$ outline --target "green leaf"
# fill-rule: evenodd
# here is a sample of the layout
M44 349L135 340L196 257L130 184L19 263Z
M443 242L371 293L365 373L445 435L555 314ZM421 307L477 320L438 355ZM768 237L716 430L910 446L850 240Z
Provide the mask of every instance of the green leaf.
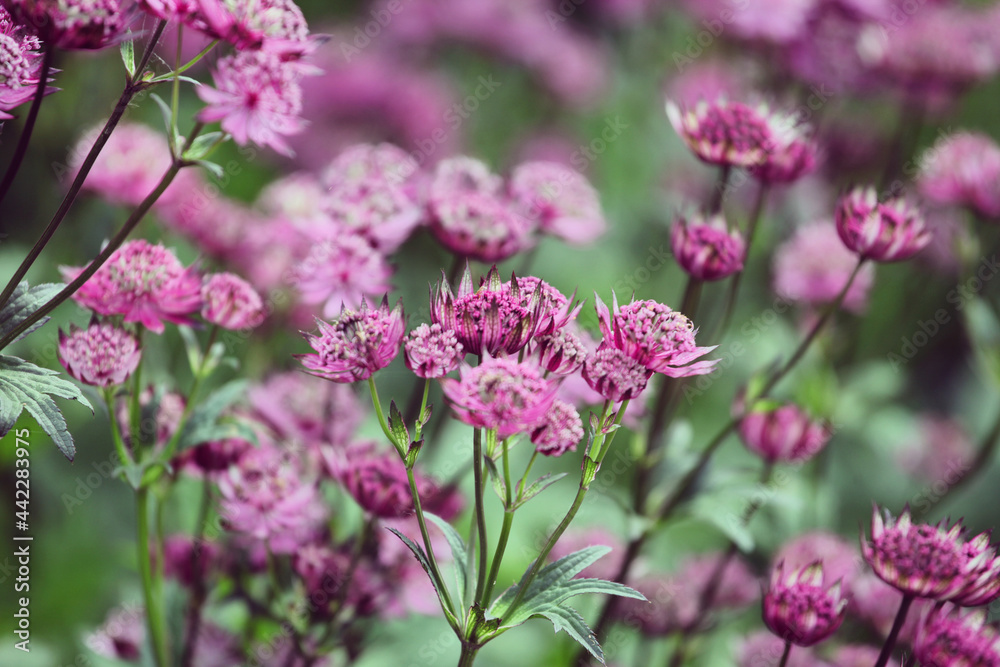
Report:
M448 522L432 513L424 511L424 516L436 525L444 535L450 546L454 562L453 566L455 573L458 594L457 597L460 609L466 609L466 598L469 582L474 578L474 574L466 571L466 564L468 560L467 547L459 534Z
M397 446L405 451L407 450L410 442L409 432L404 419L397 407L394 401L390 401L390 406L388 422L388 426L391 433Z
M120 51L123 63L128 74L129 80L131 81L135 74L134 45L133 40L129 39L122 42L120 46Z
M199 342L194 332L190 327L180 325L177 329L184 343L187 357L189 365L192 375L196 375L201 364L202 353Z
M224 136L223 132L216 131L197 136L192 142L190 146L186 147L182 154L182 158L186 160L193 161L204 159L216 146Z
M220 387L196 407L192 411L179 439L179 448L181 449L214 439L221 439L213 436L221 425L218 423L224 411L244 395L248 384L247 380L234 380ZM248 426L245 431L237 427L234 431L231 425L239 422L227 422L228 430L231 434L223 437L236 437L247 439L246 435L253 435ZM257 441L254 437L248 439L252 442Z
M575 640L583 646L602 664L606 664L603 652L595 636L581 615L572 608L555 606L538 611L538 614L549 620L552 624L556 633L563 630Z
M199 159L197 160L193 160L192 162L204 168L212 174L216 179L223 179L225 176L225 172L222 166L209 160Z
M514 506L515 509L521 506L553 484L568 475L568 473L560 473L556 474L548 473L538 478L521 493L520 498L515 501Z
M506 485L498 469L494 460L487 456L484 456L485 464L492 482L493 489L502 503L506 506Z
M75 446L62 415L51 396L78 401L93 411L93 407L76 385L60 377L57 371L42 368L17 357L0 355L0 437L6 434L13 426L23 409L27 409L64 455L71 461L75 454Z
M30 287L26 281L20 283L13 291L10 298L0 311L0 336L5 336L19 325L64 288L65 285L46 283ZM20 340L47 322L50 318L44 317L18 336L15 341Z
M398 537L410 550L414 555L430 579L439 598L442 608L453 624L457 625L458 621L451 610L447 608L443 595L438 583L433 575L427 556L422 547L416 544L397 529L389 527L388 530Z
M173 116L173 112L169 104L158 95L154 93L150 93L150 96L161 111L166 129L169 134L173 132L173 125L172 120Z

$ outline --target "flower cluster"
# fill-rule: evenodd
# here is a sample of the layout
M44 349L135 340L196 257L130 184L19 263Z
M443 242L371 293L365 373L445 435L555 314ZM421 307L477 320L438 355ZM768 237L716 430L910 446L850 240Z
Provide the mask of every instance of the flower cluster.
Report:
M305 367L313 374L336 382L352 382L368 379L375 372L388 365L398 353L404 333L402 304L398 304L390 312L387 299L383 300L377 309L369 308L365 301L358 311L343 309L337 319L331 324L318 319L319 335L308 335L308 339L316 354L297 355Z
M114 44L123 39L130 20L129 3L118 0L4 0L4 5L18 23L36 28L38 37L44 42L53 44L61 49L82 50L100 49Z
M40 45L38 38L13 19L7 9L0 5L0 64L0 121L14 118L9 112L33 98L40 82L42 64L41 56L38 52ZM45 87L45 94L55 92L53 88Z

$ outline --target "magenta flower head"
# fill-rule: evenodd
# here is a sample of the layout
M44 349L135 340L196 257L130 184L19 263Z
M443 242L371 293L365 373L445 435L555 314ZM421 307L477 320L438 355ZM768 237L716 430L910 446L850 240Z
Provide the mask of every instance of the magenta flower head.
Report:
M961 611L947 605L928 612L916 635L914 654L923 667L1000 667L1000 632L994 624L987 624L987 610Z
M553 403L550 410L545 413L541 421L531 430L530 439L535 446L537 452L547 456L557 457L569 451L575 451L577 445L584 436L583 424L579 414L573 406L563 401L557 399Z
M37 37L26 30L24 26L15 22L5 8L0 3L0 51L3 55L0 59L0 121L14 118L8 112L34 98L41 74L41 56L38 52L40 43ZM55 88L46 87L45 94L55 92Z
M816 142L808 136L806 128L796 125L790 116L775 116L774 125L781 127L782 131L775 132L773 140L762 163L749 168L750 173L760 181L766 184L778 184L791 183L812 172L816 168L818 149Z
M331 473L344 487L365 511L379 518L399 518L407 516L413 512L413 504L405 467L394 452L378 454L370 443L351 446L346 455L331 467Z
M332 317L344 306L356 309L365 298L389 291L392 268L381 253L375 249L367 239L359 234L348 230L342 230L334 235L320 239L313 244L307 255L287 271L286 276L299 292L303 302L310 305L323 304L323 316Z
M576 245L591 243L604 233L606 225L597 192L582 174L565 165L553 162L526 162L515 168L510 177L509 189L510 195L523 214L534 221L542 232Z
M884 518L874 506L870 541L862 539L861 544L862 555L878 577L906 595L942 601L952 601L958 604L986 604L1000 595L996 581L1000 575L1000 562L995 549L989 547L989 533L983 533L968 541L962 538L963 527L960 521L949 528L944 521L936 525L913 524L908 508L895 520L886 512Z
M430 297L430 320L443 329L453 331L466 353L485 354L492 356L499 354L514 354L524 348L537 330L542 306L542 293L540 285L536 284L533 291L522 289L520 281L512 276L510 283L501 283L497 267L493 266L478 290L473 290L470 270L467 266L457 292L453 293L444 275L435 290L432 286Z
M142 655L142 649L146 640L146 630L145 611L143 607L134 606L115 609L109 613L103 625L94 633L86 638L86 643L89 648L99 655L110 659L138 663Z
M573 373L581 368L588 355L588 350L578 336L566 328L560 328L550 334L535 336L532 340L529 347L530 353L540 367L555 375L565 376Z
M510 358L487 358L477 367L464 366L461 370L461 379L442 378L441 383L445 396L449 399L458 419L472 426L497 430L498 436L502 438L531 430L552 407L557 389L557 382L543 378L538 367L530 363L519 363Z
M464 358L464 349L453 330L443 328L440 324L429 325L425 323L411 331L405 342L404 349L406 365L417 376L423 378L434 378L441 377L456 369Z
M582 368L582 376L589 386L604 398L615 403L634 398L644 390L652 373L643 364L627 355L624 351L610 346L598 350L587 357Z
M695 327L687 317L663 304L649 300L634 301L620 308L615 294L612 312L595 293L597 311L601 331L604 337L601 347L619 349L627 356L638 362L651 372L658 372L671 377L684 377L710 373L719 360L693 361L716 348L695 346Z
M387 254L395 252L423 220L423 212L420 206L401 188L381 178L371 178L366 180L350 180L331 186L324 199L323 210L330 218L336 228L351 230L363 236L380 252Z
M284 59L294 59L315 48L309 41L308 26L301 11L292 0L259 0L255 2L244 0L196 0L198 11L193 22L188 24L209 36L229 42L239 51L249 51L258 50L279 55Z
M714 281L723 279L743 269L745 246L741 235L737 230L727 231L725 220L721 214L706 218L697 216L689 220L680 217L674 224L671 231L671 248L676 259L685 272L694 278L704 281Z
M786 404L778 407L755 408L741 419L739 427L740 436L747 448L769 463L784 462L804 462L816 455L828 442L832 434L828 425L813 420L795 404Z
M110 324L104 324L94 321L86 329L77 329L72 326L69 335L59 332L59 348L60 360L71 376L83 383L94 386L107 387L121 385L135 372L142 358L138 340L131 334Z
M71 50L87 50L100 49L116 43L122 39L130 18L126 8L129 3L118 0L2 0L2 3L19 23L33 27L43 42L52 43L59 48Z
M992 138L985 134L969 132L961 132L943 137L921 156L918 187L922 195L934 203L956 205L969 207L979 215L989 218L1000 216L1000 148Z
M378 309L370 309L365 301L358 311L343 309L338 319L330 323L318 319L319 335L307 335L310 344L318 354L296 355L308 371L314 375L339 383L348 383L368 379L375 372L387 366L398 354L404 333L403 311L401 300L390 312L387 299L383 299Z
M301 70L297 63L284 60L276 54L262 51L244 51L224 58L217 63L213 76L215 87L198 86L197 93L207 105L197 116L198 121L210 123L218 121L225 132L229 133L238 144L245 145L250 142L262 146L268 146L288 157L293 152L283 138L304 131L305 123L300 117L302 106L302 93L299 81Z
M839 581L825 589L822 562L818 561L806 567L794 570L786 575L783 570L783 563L779 563L772 573L770 586L764 597L763 616L765 624L776 636L795 645L806 647L814 645L828 638L839 628L845 617L847 601L841 594L841 585Z
M202 296L203 302L202 315L208 322L230 330L250 329L259 326L266 317L266 309L257 291L248 283L237 275L230 273L217 273L206 278L202 288Z
M456 255L488 263L501 262L530 247L534 242L532 235L534 224L526 218L515 213L511 205L496 195L480 192L453 191L433 198L430 203L431 212L430 229L439 242Z
M835 216L837 231L845 246L862 258L882 262L894 262L908 259L924 248L932 239L920 211L905 199L897 198L879 204L874 188L857 187L843 196L838 203Z
M124 242L73 297L78 303L102 315L124 315L124 322L137 322L158 334L164 331L163 320L181 324L190 324L192 315L201 309L201 279L193 270L184 268L173 253L161 245L154 245L142 240ZM70 283L84 268L63 267L61 271L65 280Z
M775 140L767 108L763 106L753 107L740 103L721 100L710 102L701 100L691 108L681 109L675 102L667 101L666 113L675 130L699 159L710 164L746 167L760 165L765 162L768 150Z

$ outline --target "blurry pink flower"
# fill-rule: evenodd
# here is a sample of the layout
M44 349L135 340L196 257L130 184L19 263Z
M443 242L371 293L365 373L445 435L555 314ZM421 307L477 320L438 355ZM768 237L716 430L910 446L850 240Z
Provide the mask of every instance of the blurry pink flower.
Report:
M187 535L177 534L166 537L163 542L163 570L166 577L177 580L182 586L190 587L197 581L204 581L210 572L217 567L221 552L218 545L203 538L197 542ZM155 551L151 554L155 559Z
M144 200L155 188L171 164L172 159L166 137L145 125L137 123L122 123L116 129L101 152L84 182L83 188L99 193L103 199L116 204L135 206ZM102 127L94 127L83 135L71 152L68 160L67 183L75 177ZM178 187L173 183L162 196L168 198L177 193Z
M97 654L108 659L139 663L146 638L146 621L144 608L136 606L127 606L112 610L108 615L103 625L86 639L87 646Z
M841 594L841 584L838 580L827 588L824 579L822 562L818 561L806 567L792 570L785 575L783 564L779 562L772 572L769 588L764 598L763 613L765 624L778 637L797 646L811 646L827 639L839 628L845 617L847 601Z
M582 375L590 387L606 400L616 403L634 398L644 390L652 373L643 364L627 355L624 351L613 347L606 347L598 350L587 357L582 368Z
M910 202L901 198L891 199L881 204L878 200L874 188L864 188L858 187L842 196L837 205L835 216L838 234L845 245L862 258L882 262L902 261L908 259L925 247L931 239L921 212Z
M420 165L409 153L390 143L358 144L345 148L324 169L322 179L327 188L335 188L343 184L368 182L374 179L402 189L411 196L415 196L414 182L420 174Z
M298 57L311 50L308 27L301 11L292 0L197 0L199 21L191 25L215 38L225 40L242 52L259 49L286 57Z
M778 248L774 257L774 288L778 295L784 299L809 306L821 306L832 302L843 288L857 263L857 257L846 249L840 241L835 226L829 222L816 222L799 227L793 236ZM861 269L844 298L843 308L860 313L866 308L868 294L874 279L874 267L869 264Z
M429 195L431 199L443 198L456 193L481 193L491 195L500 195L503 185L503 179L498 175L483 161L476 158L461 155L447 158L441 161L436 165L429 184Z
M737 0L683 0L684 7L701 21L702 25L711 30L731 30L734 35L741 38L780 44L788 42L800 36L805 30L811 16L821 0L767 0L750 3L744 3Z
M405 465L395 452L377 453L371 446L364 445L351 448L342 460L343 465L336 466L331 472L366 513L382 518L398 518L407 516L414 511Z
M233 330L250 329L259 326L264 320L267 313L259 294L243 279L233 273L217 273L206 277L202 289L202 297L203 301L202 314L206 321L226 329Z
M103 315L124 315L124 322L138 322L153 332L162 333L164 329L163 320L181 324L191 323L191 315L201 308L201 279L193 270L184 268L174 254L162 245L153 245L143 240L126 241L84 284L73 298L83 306ZM63 267L61 271L65 280L70 283L84 268Z
M480 192L454 191L444 195L433 197L430 202L431 217L429 226L431 231L440 243L459 257L472 259L488 263L500 262L530 248L535 242L532 236L535 226L533 222L515 212L511 203L497 196Z
M577 245L593 242L605 231L606 225L597 192L584 176L568 166L551 162L526 162L515 168L510 176L509 193L521 214L533 221L543 232Z
M258 384L252 385L247 393L250 405L258 417L274 430L279 440L328 444L338 447L345 446L353 436L364 417L364 409L350 387L325 381L297 371L290 371L273 375Z
M310 344L317 353L296 355L306 369L314 375L339 383L348 383L367 379L375 372L389 365L399 352L404 332L403 313L401 300L390 312L387 299L383 299L378 309L370 309L365 301L359 310L342 309L338 318L331 323L317 320L319 335L306 335Z
M327 222L323 204L327 189L316 175L310 172L301 171L273 180L261 190L255 202L254 206L270 216L287 219L299 224L321 224Z
M246 247L254 242L273 248L275 244L268 236L270 222L245 205L214 194L212 189L216 186L205 183L194 170L186 169L180 172L172 185L156 204L154 209L164 226L190 240L201 250L217 258L231 259L236 263L255 253L246 252ZM256 262L249 262L250 266L240 265L243 274L253 277L262 270L252 271ZM287 233L282 236L287 243Z
M835 533L818 531L801 534L782 546L772 559L773 565L783 561L787 570L801 569L816 561L822 560L826 578L831 581L841 581L845 596L849 596L852 581L859 573L863 562L856 547Z
M761 182L768 184L785 184L793 182L815 170L817 161L818 147L816 143L808 134L808 128L797 125L792 117L784 116L773 122L784 124L783 130L775 133L773 142L770 146L763 163L749 168L750 173Z
M370 245L360 234L345 232L315 242L306 256L291 267L289 273L290 282L299 291L303 302L310 305L323 304L322 313L324 317L333 317L342 307L357 308L365 298L383 294L392 289L388 281L393 271L382 255Z
M971 466L976 453L969 435L959 422L941 415L923 415L917 420L919 437L898 453L896 459L904 473L916 475L927 481L948 486L956 482Z
M520 363L508 358L487 358L477 367L464 366L461 370L461 379L442 378L440 382L445 395L449 400L458 419L469 425L481 428L496 429L499 437L504 438L529 431L552 407L557 386L554 381L544 379L536 366L529 363Z
M101 387L109 387L123 384L138 368L141 358L141 352L138 341L132 334L111 324L102 324L94 321L86 329L78 329L71 327L69 334L59 333L59 350L60 360L71 376L86 384Z
M764 629L749 635L743 642L738 652L737 659L737 667L779 667L785 646L785 642ZM810 649L798 648L791 651L785 667L833 667L830 663L819 660Z
M254 449L254 445L247 441L235 438L205 442L186 449L176 456L171 464L176 468L195 478L202 478L206 477L215 480L227 472L229 468L238 462L247 451Z
M945 607L932 609L926 616L917 633L913 651L920 664L929 667L959 667L964 665L988 667L1000 667L1000 631L996 624L987 624L988 613L986 609L971 611Z
M138 8L157 18L169 21L180 21L186 26L196 27L200 30L205 30L207 26L205 25L200 13L200 0L137 0Z
M877 663L880 652L879 647L859 645L845 645L838 648L834 654L834 658L836 667L869 667Z
M73 50L85 50L100 49L114 44L123 39L130 19L128 3L124 3L120 0L3 0L4 5L18 23L36 28L38 37L45 43L53 43L57 48Z
M749 167L762 164L766 159L767 152L774 141L768 109L764 106L752 107L741 103L722 100L699 101L692 107L681 107L669 100L666 106L667 116L675 130L698 158L710 164Z
M686 273L699 280L706 281L721 280L743 269L745 246L741 235L738 230L729 231L723 215L716 215L705 218L696 215L690 219L682 217L677 219L671 227L671 248L675 258Z
M294 62L284 61L276 54L259 51L245 51L223 58L217 63L213 76L216 87L202 86L197 88L198 94L207 105L197 116L199 121L208 123L220 121L222 129L232 135L240 146L252 142L260 146L268 146L285 155L292 155L292 150L284 140L285 136L297 134L305 129L305 123L300 117L302 106L302 92L299 84L300 70Z
M787 404L774 408L754 409L741 419L739 426L740 436L746 447L769 463L784 462L803 462L812 458L826 445L832 434L828 425L813 420L797 406L793 404Z
M345 230L359 234L368 240L377 251L387 254L394 253L423 221L423 210L402 188L382 178L371 178L366 180L354 179L332 185L324 197L323 210L330 217L335 229L340 233Z
M691 108L703 101L709 102L721 99L741 99L749 93L747 81L750 77L734 63L717 59L709 59L701 58L679 70L677 76L670 81L667 87L668 99L675 100L680 108Z
M406 365L416 376L423 378L434 378L441 377L456 369L465 356L464 349L453 330L443 328L440 324L425 324L420 325L410 332L404 346Z
M935 203L967 206L984 218L994 218L1000 215L1000 146L988 135L971 132L961 132L942 137L921 156L918 187L922 195Z
M26 30L24 26L15 22L4 7L0 5L0 121L13 118L8 112L34 98L41 74L42 61L39 51L41 45L38 38ZM46 86L44 94L54 93L56 89Z
M852 579L848 609L851 617L867 622L882 636L888 635L903 598L902 593L882 580L867 568ZM912 643L923 612L931 608L935 603L930 600L916 599L900 632L900 642Z
M143 417L141 423L133 426L130 422L130 401L128 396L120 396L115 410L121 432L126 444L134 448L133 440L136 435L141 442L151 444L158 449L166 445L175 434L186 406L186 399L177 392L161 392L150 386L140 392L139 401ZM152 408L155 400L155 414ZM133 428L138 429L134 433Z
M579 414L572 405L557 399L531 431L530 440L538 453L548 456L558 457L569 451L575 451L578 443L583 439L584 433L582 421Z

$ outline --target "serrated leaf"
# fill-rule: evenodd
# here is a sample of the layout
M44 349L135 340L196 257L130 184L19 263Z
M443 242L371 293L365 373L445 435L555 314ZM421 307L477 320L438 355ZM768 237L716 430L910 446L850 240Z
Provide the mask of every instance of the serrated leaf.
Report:
M596 545L572 553L542 568L530 585L519 607L522 608L529 605L532 599L562 581L567 581L587 567L611 551L610 546ZM529 573L530 567L518 583L505 590L490 607L489 611L493 616L504 617L511 612L518 612L509 608Z
M390 406L388 422L388 426L397 446L405 450L408 448L410 441L409 433L404 419L397 407L394 401L390 401Z
M42 368L17 357L0 355L0 417L3 427L0 437L4 436L13 426L23 409L27 409L64 455L71 461L75 454L75 445L60 411L51 396L78 401L93 411L93 407L76 385L60 377L57 371Z
M5 336L19 325L66 286L65 285L46 283L31 287L25 280L15 288L7 302L0 311L0 337ZM20 340L46 323L50 318L44 317L30 327L16 338L14 342Z
M506 486L504 481L501 476L494 460L484 455L484 461L490 477L492 484L494 490L501 502L506 505Z
M455 573L458 594L457 597L460 610L466 608L466 597L469 583L474 575L466 571L466 565L468 561L467 547L458 532L444 519L430 512L424 512L424 516L436 525L444 535L449 544L454 561L453 566Z
M553 484L568 475L568 473L560 473L556 474L548 473L538 478L521 493L520 497L514 504L515 509L521 506Z
M216 131L197 136L192 142L190 146L186 147L182 154L183 159L191 161L197 161L205 158L224 136L223 132Z
M443 594L434 578L427 556L422 547L418 545L411 540L400 531L389 526L388 530L398 537L410 550L415 556L429 578L437 594L443 610L456 625L458 622L454 615L447 607L445 603Z
M581 615L572 608L555 606L539 611L538 615L543 616L552 623L556 633L563 630L576 641L586 648L601 664L605 664L604 655L599 643L591 630Z

